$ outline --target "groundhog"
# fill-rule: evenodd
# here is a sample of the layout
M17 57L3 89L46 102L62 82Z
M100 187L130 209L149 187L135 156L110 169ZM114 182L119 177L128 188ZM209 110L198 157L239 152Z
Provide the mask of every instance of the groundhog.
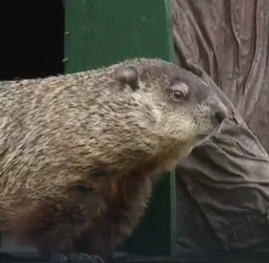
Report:
M196 146L220 130L221 124L228 115L227 109L207 84L194 74L181 68L174 64L158 59L137 58L128 60L103 68L41 79L34 79L0 82L0 231L20 242L31 245L52 258L65 261L83 259L89 262L109 262L114 249L132 232L143 214L151 195L152 186L164 171L172 168Z

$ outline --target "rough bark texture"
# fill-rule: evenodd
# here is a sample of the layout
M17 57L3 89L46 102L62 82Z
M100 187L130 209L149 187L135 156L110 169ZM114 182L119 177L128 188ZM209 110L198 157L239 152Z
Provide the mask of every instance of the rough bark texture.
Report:
M222 133L194 151L191 156L184 161L178 171L178 226L178 244L181 251L187 250L262 251L269 251L269 157L267 153L269 149L269 136L267 136L269 125L269 62L268 58L269 28L269 0L171 0L173 16L175 47L179 64L183 61L199 65L207 74L203 75L207 82L214 81L217 89L221 89L236 107L234 119L226 122Z

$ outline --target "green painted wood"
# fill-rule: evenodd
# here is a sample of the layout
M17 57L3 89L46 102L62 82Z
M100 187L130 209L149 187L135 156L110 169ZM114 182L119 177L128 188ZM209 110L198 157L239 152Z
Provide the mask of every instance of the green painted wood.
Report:
M174 60L173 48L173 44L170 33L171 31L168 19L167 1L161 0L137 0L133 1L129 0L115 0L111 1L103 0L67 0L66 28L70 33L66 37L65 51L69 60L66 64L66 71L72 72L106 65L129 57L138 56L159 57L168 60Z
M68 73L86 70L108 65L128 58L139 57L155 57L170 61L174 61L175 56L174 54L172 34L172 24L169 0L115 0L111 1L105 0L67 0L66 5L65 61L65 72ZM163 178L156 187L148 209L145 216L131 238L126 241L122 249L129 252L141 254L156 255L171 255L175 254L176 242L176 221L175 174L172 172Z

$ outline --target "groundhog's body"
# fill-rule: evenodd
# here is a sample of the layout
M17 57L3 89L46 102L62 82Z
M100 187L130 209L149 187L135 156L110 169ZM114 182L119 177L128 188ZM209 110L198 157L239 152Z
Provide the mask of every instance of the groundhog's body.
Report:
M210 89L190 73L182 71L174 65L157 60L135 60L100 70L35 80L23 80L15 82L0 82L0 229L21 242L26 242L49 254L59 253L84 252L90 254L97 254L108 260L115 246L126 236L130 234L143 213L151 194L152 182L159 172L173 167L177 160L187 155L196 144L217 131L222 120L216 121L215 112L225 112L224 106L215 98L207 99L212 95ZM179 96L167 89L173 85L183 93L183 99ZM169 101L171 93L175 100Z

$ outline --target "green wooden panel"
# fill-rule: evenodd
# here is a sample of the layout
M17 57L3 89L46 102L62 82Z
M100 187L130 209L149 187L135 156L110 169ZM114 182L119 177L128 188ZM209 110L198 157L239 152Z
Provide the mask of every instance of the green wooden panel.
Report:
M65 72L69 73L86 70L108 65L128 58L137 57L157 57L170 61L174 61L174 54L172 34L172 26L169 0L115 0L111 1L105 0L68 0L66 4L66 24L65 47ZM173 172L164 177L154 190L153 197L145 216L131 238L126 241L123 247L125 251L142 254L155 255L170 255L175 253L176 241L176 219L175 176Z
M173 51L173 45L168 10L168 4L163 0L115 0L111 1L105 0L67 0L66 28L69 33L66 38L65 52L69 60L66 64L66 71L71 72L102 66L130 57L138 56L159 57L168 60L173 60L174 56Z

